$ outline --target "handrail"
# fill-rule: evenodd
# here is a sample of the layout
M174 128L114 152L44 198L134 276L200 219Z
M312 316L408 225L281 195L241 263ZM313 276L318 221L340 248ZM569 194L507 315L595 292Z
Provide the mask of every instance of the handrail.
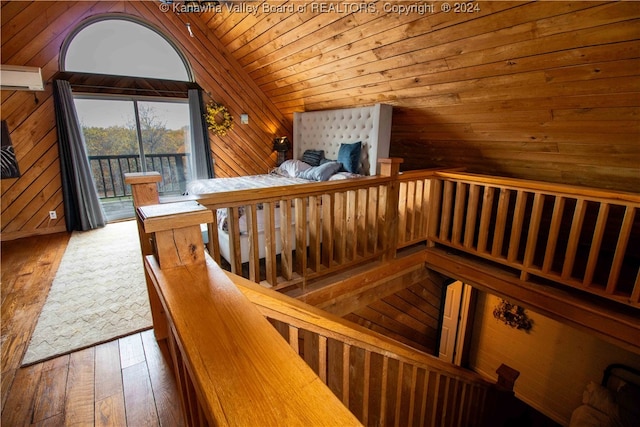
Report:
M208 226L208 249L216 262L223 263L223 255L229 262L229 269L235 273L280 288L296 285L304 287L307 281L368 261L393 258L397 249L425 241L427 237L427 223L429 178L443 168L398 173L401 159L380 159L381 175L344 180L243 190L225 191L212 194L190 194L187 198L198 202L214 212L226 211L225 223L219 223L217 214ZM291 229L276 224L293 224ZM309 251L295 251L306 246ZM290 205L292 210L279 208Z
M599 199L616 200L634 203L640 203L640 194L628 192L572 185L514 178L500 177L477 174L459 172L441 171L435 171L435 175L442 178L458 180L468 183L473 183L493 186L499 188L505 188L514 190L521 189L544 192L552 194L561 194L573 196L583 196L589 198Z
M142 206L137 212L145 232L153 234L157 254L145 257L145 266L163 306L169 346L188 425L357 425L359 421L366 425L480 425L489 384L476 374L448 364L389 339L227 272L222 271L204 251L198 225L212 213L193 202Z
M192 194L193 199L206 206L213 208L223 208L237 206L243 203L266 202L272 202L279 201L284 193L298 197L318 196L328 192L340 192L388 184L394 180L393 176L376 175L376 176L361 177L352 179L299 184L252 189L222 191L214 193ZM397 175L397 181L404 182L414 180L423 180L442 173L442 168L415 170L403 172Z
M449 247L518 270L522 280L548 280L633 306L640 306L640 274L638 265L640 236L639 194L509 178L503 178L437 169L397 173L398 163L389 162L397 169L388 175L349 180L253 190L233 191L194 197L210 209L227 209L229 221L229 255L231 271L277 287L296 285L304 287L307 281L362 263L385 257L393 257L398 249L419 243ZM209 249L216 262L221 261L218 224L215 217L209 229ZM259 245L258 216L265 214L267 229L263 232L266 245ZM247 230L241 242L240 208L246 211ZM297 223L296 229L279 230L275 224L279 221L283 223ZM277 210L277 204L293 208ZM308 251L295 251L308 246Z
M368 188L358 187L363 181L372 184L376 195L384 195L384 203L376 204L384 215L374 218L388 232L397 234L386 240L385 250L394 250L411 240L402 238L403 230L422 227L427 244L425 259L435 252L433 246L441 247L448 252L463 253L504 265L519 271L521 281L534 282L539 279L577 288L638 308L640 297L637 234L639 224L637 194L613 193L609 199L601 190L440 171L421 171L381 178L373 177L346 183L329 183L300 190L312 192L308 201L297 195L271 195L266 204L272 219L275 200L294 207L291 214L282 214L285 220L295 216L298 223L306 222L306 213L314 210L313 206L342 206L345 210L322 210L328 219L340 215L358 217L358 210L344 208L362 192L368 196ZM280 295L274 295L248 280L226 273L232 280L331 390L363 424L471 425L481 419L487 386L479 378L379 336ZM199 328L200 322L193 316L202 310L217 310L216 305L226 300L210 299L205 308L194 309L202 300L202 295L179 288L201 276L200 270L189 267L188 272L166 283L175 299L183 301L183 309L197 312L185 314L173 311L165 301L163 315L168 315L169 338L186 402L210 399L201 390L211 378L205 364L196 369L205 369L201 385L193 386L194 365L200 362L184 356L186 336L178 336L174 322L184 322L180 329ZM147 233L154 232L157 251L179 252L168 257L168 265L159 264L165 275L172 271L172 266L192 257L200 257L200 247L187 244L201 238L199 227L191 227L188 239L177 239L175 234L158 236L166 228L186 226L182 220L173 218L160 221L160 229L150 221ZM348 188L341 195L312 193L319 188L328 191ZM198 420L205 409L198 403L192 409L192 418ZM298 232L299 242L319 242L302 233ZM194 224L215 223L212 218L198 217ZM253 194L251 201L264 200L265 194ZM230 208L233 217L244 203ZM598 259L609 254L610 260L604 264ZM463 269L461 262L448 259L456 267ZM251 208L250 221L255 222L255 208ZM202 343L191 342L187 347L198 348ZM203 261L207 266L215 264L205 256ZM218 269L214 280L222 280ZM307 263L302 271L311 270ZM207 328L215 325L203 322Z
M636 194L507 178L489 177L464 173L437 172L431 183L431 197L428 239L430 244L449 247L519 270L521 280L545 279L635 307L640 306L640 252L637 245L640 238L640 215L636 214L640 206L640 195Z
M167 339L187 424L197 426L294 425L298 426L321 425L360 425L357 420L280 337L271 325L234 285L222 271L205 253L199 230L199 223L212 213L192 202L143 206L138 212L146 233L153 233L157 254L145 257L145 267L163 307L168 333Z
M253 304L258 307L266 317L285 322L296 327L323 334L330 338L373 352L383 353L388 357L394 357L406 363L413 363L452 377L483 384L489 386L485 378L474 372L446 362L388 337L298 300L263 287L233 273L225 272L228 277Z
M411 424L435 426L444 424L472 426L481 424L487 393L491 384L478 374L447 363L367 329L321 310L267 289L231 273L226 274L245 295L278 329L283 336L352 412L364 425L404 425ZM353 389L362 390L354 395Z

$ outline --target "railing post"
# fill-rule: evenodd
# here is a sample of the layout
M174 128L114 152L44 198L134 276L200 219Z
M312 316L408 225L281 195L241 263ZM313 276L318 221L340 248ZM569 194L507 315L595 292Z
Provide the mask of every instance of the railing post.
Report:
M386 250L382 260L389 260L395 258L397 249L398 235L398 224L399 192L400 184L398 177L400 169L400 165L404 160L400 158L385 158L379 160L381 176L391 177L392 181L387 185L386 189L384 223L382 231L382 242Z
M159 195L157 185L161 180L160 174L156 172L149 172L147 173L125 173L125 183L131 185L132 189L133 203L136 210L143 206L154 205L159 203ZM145 279L149 298L155 337L159 341L167 338L168 333L164 316L162 305L149 276L145 269ZM144 231L144 226L137 214L136 216L142 255L143 260L145 256L153 254L153 249L152 236Z
M153 248L152 252L156 257L161 270L182 265L205 264L205 257L204 246L199 224L213 221L213 212L194 201L182 202L141 206L137 209L138 224L148 236L152 235ZM155 301L152 305L153 325L157 340L170 338L169 322L157 291L145 267L145 275L147 279L150 301Z
M520 372L502 363L496 371L498 378L496 384L489 389L484 411L484 417L482 425L486 426L505 425L514 415L511 409L517 401L514 391L514 385L516 380L519 376Z
M202 236L200 230L200 224L213 221L213 212L194 201L183 202L149 205L139 207L137 211L139 222L146 233L153 236L155 259L161 271L182 266L205 266L206 258ZM207 425L204 418L207 414L203 414L200 405L204 402L198 402L198 398L195 394L193 383L186 369L183 350L180 349L178 334L172 327L173 322L160 299L161 291L166 304L166 295L167 289L162 289L159 284L157 288L151 280L151 285L154 295L158 300L162 309L154 319L154 330L158 328L166 333L165 337L173 363L178 389L182 391L181 401L187 425ZM192 277L171 282L171 289L180 293L185 287L194 285L189 281ZM146 267L145 274L151 276Z
M213 215L212 211L194 201L180 202L143 206L138 209L138 216L144 228L145 232L154 236L155 254L161 269L197 264L205 265L205 256L204 245L200 228L200 224L213 222Z

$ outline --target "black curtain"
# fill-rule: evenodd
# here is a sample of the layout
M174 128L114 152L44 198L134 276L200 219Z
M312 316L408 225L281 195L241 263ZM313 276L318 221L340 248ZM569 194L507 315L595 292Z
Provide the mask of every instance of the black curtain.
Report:
M206 179L214 177L214 173L213 162L211 154L206 121L204 114L204 105L201 89L189 89L188 93L190 117L191 141L191 163L192 179Z
M70 84L64 80L54 80L53 89L59 147L60 151L59 155L60 161L65 214L66 231L81 230L88 230L105 226L106 220L91 174L84 138L77 115Z

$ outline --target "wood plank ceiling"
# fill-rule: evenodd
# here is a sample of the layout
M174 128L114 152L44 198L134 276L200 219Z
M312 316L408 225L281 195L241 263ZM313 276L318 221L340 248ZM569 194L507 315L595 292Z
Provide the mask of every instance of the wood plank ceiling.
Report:
M640 188L639 85L640 53L640 5L635 2L565 2L481 1L466 7L468 13L441 10L445 3L375 2L350 3L268 2L288 10L279 14L258 2L227 3L216 13L201 13L200 19L287 118L295 111L333 108L385 102L395 105L391 155L405 157L405 169L439 166L463 166L475 172L634 191ZM403 8L422 4L433 8L405 14ZM237 8L256 7L255 13L241 13Z

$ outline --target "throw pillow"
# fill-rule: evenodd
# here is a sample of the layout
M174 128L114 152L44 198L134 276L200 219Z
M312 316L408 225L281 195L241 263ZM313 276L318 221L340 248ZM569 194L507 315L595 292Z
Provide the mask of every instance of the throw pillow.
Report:
M321 161L324 157L324 150L307 150L303 153L302 160L304 162L312 166L319 166Z
M277 174L289 177L295 177L300 172L309 169L311 166L299 160L291 160L291 159L283 162L277 170Z
M342 166L340 162L327 162L322 165L314 167L298 173L297 177L309 180L320 181L327 181L334 174L339 171Z
M355 173L359 173L360 163L361 142L357 142L350 144L341 144L338 154L338 160L342 165L344 170L348 172Z

